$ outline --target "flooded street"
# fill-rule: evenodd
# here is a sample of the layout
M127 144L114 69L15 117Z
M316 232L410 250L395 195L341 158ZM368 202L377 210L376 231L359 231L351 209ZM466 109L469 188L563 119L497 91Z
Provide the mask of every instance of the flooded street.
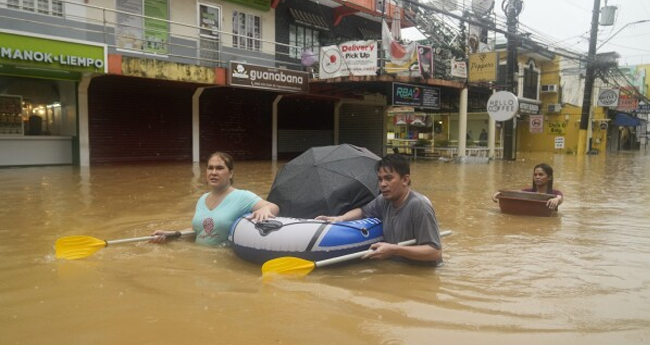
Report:
M417 161L412 164L413 188L432 199L442 229L454 232L443 239L445 265L436 269L410 266L391 261L365 261L340 267L317 269L304 279L262 283L259 266L240 260L228 249L202 247L185 240L156 245L144 242L117 245L102 249L86 259L74 261L56 260L53 245L58 237L84 234L105 240L145 236L157 229L181 230L189 227L197 198L205 191L204 164L173 164L79 168L67 166L0 169L0 256L0 344L329 344L650 344L650 156L642 152L580 157L574 155L520 154L516 162L504 161L465 165L435 161ZM565 201L556 217L543 218L504 215L490 198L497 189L521 189L531 184L533 165L548 162L555 170L554 187L564 193ZM266 197L281 162L235 162L235 186Z

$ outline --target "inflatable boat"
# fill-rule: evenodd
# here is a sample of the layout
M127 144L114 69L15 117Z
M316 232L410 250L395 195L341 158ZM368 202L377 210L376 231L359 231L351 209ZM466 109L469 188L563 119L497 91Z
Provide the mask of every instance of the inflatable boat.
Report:
M310 219L302 219L286 217L278 217L254 223L244 216L238 219L232 226L229 237L235 253L242 259L256 263L262 263L275 258L286 256L291 256L313 261L321 260L365 250L372 244L383 240L382 222L376 218L368 218L360 220L330 223L325 221Z

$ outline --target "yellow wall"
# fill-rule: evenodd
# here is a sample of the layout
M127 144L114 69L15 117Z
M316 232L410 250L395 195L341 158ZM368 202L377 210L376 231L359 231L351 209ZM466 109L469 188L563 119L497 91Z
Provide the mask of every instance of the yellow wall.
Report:
M575 154L577 150L579 130L582 111L582 107L563 103L561 113L548 113L548 105L561 103L561 91L559 88L557 93L548 92L540 93L541 106L540 111L544 121L544 133L530 133L529 118L525 114L517 124L517 151L524 152L547 152ZM604 108L593 106L593 120L592 149L596 149L602 154L606 152L607 138L607 129L601 129L600 124L608 121L599 121L608 118ZM560 87L559 60L557 56L552 62L536 62L541 68L540 89L542 84L556 84ZM564 137L564 149L555 149L555 142L557 137ZM520 63L528 61L526 56L520 58Z

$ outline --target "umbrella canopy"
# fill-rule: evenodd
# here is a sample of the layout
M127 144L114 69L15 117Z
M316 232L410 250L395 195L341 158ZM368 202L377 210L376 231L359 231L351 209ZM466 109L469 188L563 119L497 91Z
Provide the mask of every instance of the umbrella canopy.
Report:
M322 215L336 216L366 204L379 194L375 165L380 160L378 156L364 148L346 144L331 146L313 147L286 164L277 174L267 199L280 207L280 215L287 217L304 218L312 218Z

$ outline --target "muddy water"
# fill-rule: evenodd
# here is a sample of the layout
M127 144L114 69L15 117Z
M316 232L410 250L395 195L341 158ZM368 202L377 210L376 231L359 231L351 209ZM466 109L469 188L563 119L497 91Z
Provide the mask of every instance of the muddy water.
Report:
M201 247L185 240L159 245L145 243L114 245L78 261L55 260L53 245L58 237L84 234L107 240L147 235L156 229L187 229L198 197L205 189L202 166L189 164L78 168L72 166L0 169L0 344L394 344L650 344L650 180L650 157L640 154L581 157L562 155L520 156L517 162L461 165L436 161L419 161L412 164L413 187L432 198L442 228L455 231L443 240L445 265L434 270L384 261L318 269L302 280L285 280L262 284L259 266L240 261L230 250ZM556 185L567 197L557 217L540 218L503 215L489 197L496 189L528 187L533 166L542 160L556 167ZM236 164L235 185L265 196L281 163L241 162Z

